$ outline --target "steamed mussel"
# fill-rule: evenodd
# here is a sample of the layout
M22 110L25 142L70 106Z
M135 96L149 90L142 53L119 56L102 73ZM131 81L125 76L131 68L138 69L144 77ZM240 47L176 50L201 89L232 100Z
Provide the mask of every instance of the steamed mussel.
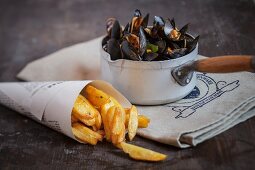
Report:
M124 59L140 61L156 61L173 59L181 57L189 53L194 50L199 40L199 35L195 39L187 33L188 27L189 25L187 24L180 29L177 28L174 19L165 19L159 16L154 16L153 26L148 26L149 14L148 14L143 17L140 10L136 9L133 17L130 22L123 28L118 21L114 18L110 18L106 20L107 40L103 46L105 51L109 53L111 57L111 60Z

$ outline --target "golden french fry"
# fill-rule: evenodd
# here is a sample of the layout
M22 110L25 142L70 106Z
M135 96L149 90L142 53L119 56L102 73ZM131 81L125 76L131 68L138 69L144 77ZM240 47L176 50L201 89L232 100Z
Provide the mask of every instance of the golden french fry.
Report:
M74 123L73 125L73 129L75 129L83 134L83 138L81 138L78 136L76 136L80 139L85 139L83 140L87 142L90 143L89 141L91 140L88 140L94 138L94 139L102 141L103 137L103 136L96 132L83 125L80 123ZM84 137L85 136L87 137Z
M122 123L123 123L122 121L121 112L119 107L116 107L113 118L112 122L112 126L111 133L114 134L119 135L121 133L122 127Z
M129 140L132 141L136 134L138 126L138 113L137 108L133 105L132 105L129 112L128 130L128 132Z
M117 107L116 106L112 106L112 107L108 109L106 117L106 124L110 129L111 130L112 130L113 120L113 116L114 118L115 111Z
M101 127L102 121L102 120L101 116L99 112L98 111L95 117L95 126L98 131Z
M122 124L122 128L121 132L118 136L118 143L120 143L124 141L125 141L125 137L126 131L125 126L126 125Z
M147 128L149 123L150 123L150 119L147 117L143 115L138 115L138 128ZM125 122L125 126L128 127L129 116L130 108L125 108L126 117Z
M93 126L96 122L95 116L100 114L90 103L84 96L80 95L79 95L76 100L73 108L72 113L75 117L85 124L89 126Z
M119 147L121 147L125 153L129 154L130 157L137 160L150 161L161 161L166 159L167 157L167 155L163 154L147 149L137 146L123 142L121 142Z
M138 128L147 128L149 123L150 123L150 119L147 117L143 115L138 115Z
M71 123L73 123L78 122L78 118L76 118L72 113L71 118Z
M78 123L74 123L72 129L72 131L75 137L80 140L84 142L88 143L92 145L96 145L98 140L98 139L88 134L88 132L85 132L81 130L80 126L82 126L82 125Z
M125 115L125 110L119 102L114 98L110 96L110 100L113 102L115 106L119 107L121 112L122 122L126 122L125 121L126 117L125 119L126 113Z
M102 136L105 136L105 131L103 130L97 130L99 131L95 131Z
M113 106L114 106L114 103L112 102L111 102L104 104L101 108L101 113L103 124L104 129L105 131L105 135L107 140L110 141L111 132L108 124L107 123L107 113L109 109Z
M105 104L108 103L110 96L108 95L104 92L90 85L88 85L87 87L86 85L85 91L87 99L97 108L99 108Z

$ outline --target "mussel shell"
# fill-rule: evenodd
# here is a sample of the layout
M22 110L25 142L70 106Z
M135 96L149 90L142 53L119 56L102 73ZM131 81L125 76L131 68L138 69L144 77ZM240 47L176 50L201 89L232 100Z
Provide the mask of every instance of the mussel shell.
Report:
M137 17L141 17L142 15L139 9L136 9L134 13L134 16Z
M166 42L167 41L161 40L157 41L154 43L154 44L158 46L158 53L163 53L165 50L167 45Z
M156 27L163 27L165 24L165 22L163 18L159 16L154 16L153 26Z
M114 23L116 20L116 18L108 18L106 21L106 30L109 37L111 35L111 31Z
M145 53L143 59L145 61L151 61L155 60L158 56L158 53Z
M142 56L143 56L144 52L145 53L147 45L147 41L144 31L142 27L140 27L139 30L139 55Z
M170 22L170 19L166 19L164 29L164 33L167 38L168 36L173 29L173 28Z
M144 29L145 28L148 26L149 17L149 13L147 14L146 15L143 19L141 25Z
M172 52L172 54L169 54L170 58L174 59L179 58L183 56L187 53L187 48L180 48L178 49L174 49Z
M129 44L128 41L124 40L121 44L121 49L124 55L125 60L126 59L129 59L137 61L141 61L143 59L134 51L136 50L132 47L133 46Z
M123 32L123 36L124 36L130 33L130 23L127 23L127 24L124 29Z
M126 36L122 39L126 39L128 42L128 43L132 45L132 47L134 47L136 51L138 51L140 47L139 44L139 37L137 35L133 34L129 34L125 35Z
M141 18L143 17L133 17L131 23L130 29L130 33L137 34L139 32L139 28L141 25L143 19Z
M117 40L119 40L121 36L122 30L120 25L118 21L119 20L115 20L111 31L111 38L113 38Z
M117 40L113 38L112 38L108 40L107 45L107 52L110 54L111 60L115 60L123 58L121 52L120 45L118 41L119 40Z
M191 42L187 42L187 47L188 51L187 49L188 53L194 50L195 49L199 39L199 36L198 36Z

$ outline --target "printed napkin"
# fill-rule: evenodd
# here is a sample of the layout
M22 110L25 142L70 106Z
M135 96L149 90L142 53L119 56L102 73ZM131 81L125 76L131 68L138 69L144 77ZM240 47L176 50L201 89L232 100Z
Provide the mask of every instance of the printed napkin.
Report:
M243 121L247 120L255 115L255 73L241 72L240 73L222 74L210 74L198 73L197 76L198 81L196 86L190 94L183 99L176 102L164 105L152 106L137 106L140 113L148 116L151 120L148 128L143 129L139 129L138 134L144 137L163 143L183 148L194 146L206 140L211 138ZM27 81L79 80L100 79L100 56L99 49L101 45L102 36L93 40L68 47L28 64L17 76L20 79Z

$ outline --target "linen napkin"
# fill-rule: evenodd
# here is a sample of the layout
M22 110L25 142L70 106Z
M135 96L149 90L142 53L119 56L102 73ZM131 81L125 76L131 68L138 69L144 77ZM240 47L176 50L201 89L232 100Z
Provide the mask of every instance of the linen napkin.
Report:
M211 138L243 121L247 120L255 115L255 73L241 72L240 73L222 74L210 74L198 73L197 76L198 81L196 86L190 94L183 99L176 102L164 105L152 106L137 106L140 113L148 116L152 120L147 128L138 130L138 134L146 138L178 147L183 148L194 146L206 140ZM93 40L65 48L47 56L32 62L27 65L17 76L20 79L28 81L41 81L64 80L75 80L100 79L100 73L99 69L100 59L99 49L101 45L102 36Z

